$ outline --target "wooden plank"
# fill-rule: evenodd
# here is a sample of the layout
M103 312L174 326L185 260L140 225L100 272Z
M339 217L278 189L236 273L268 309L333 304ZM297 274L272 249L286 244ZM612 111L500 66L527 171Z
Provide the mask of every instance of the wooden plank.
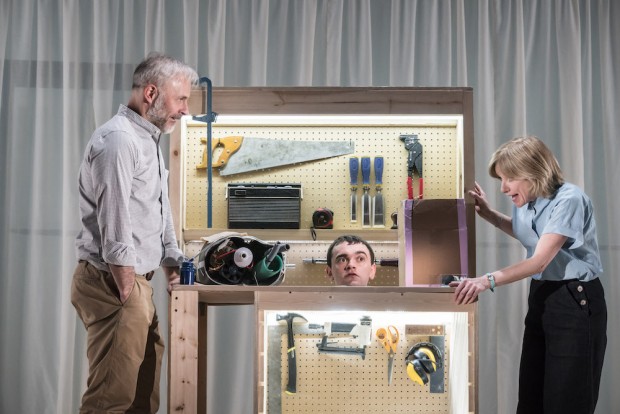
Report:
M445 326L441 325L405 325L405 335L424 336L445 335Z
M389 286L268 286L222 285L211 285L196 284L192 285L177 285L173 288L173 292L182 291L196 291L200 296L199 300L209 305L218 304L253 304L256 300L253 295L260 292L283 293L314 293L327 294L334 293L351 294L396 293L400 295L409 294L424 294L437 293L447 295L442 297L443 300L447 300L456 289L445 286L435 285L417 285L409 287Z
M470 380L469 389L469 408L471 413L475 413L478 412L478 390L479 366L478 339L478 321L477 317L478 313L478 306L476 301L473 305L471 310L468 315L468 338L470 351L468 364L469 368L469 376Z
M284 241L293 240L305 240L309 238L309 230L305 228L303 229L247 229L247 231L242 229L236 229L235 231L242 234L251 234L251 236L264 240ZM353 233L366 240L381 241L398 241L398 235L395 230L385 229L365 229L361 228ZM215 234L232 230L219 228L213 228L211 229L184 229L184 233L185 241L190 241L199 240L204 237L208 237ZM317 241L332 241L341 234L348 234L352 232L350 231L327 229L315 229Z
M393 292L379 293L370 291L371 287L367 292L359 290L353 291L342 290L338 291L308 291L290 290L287 295L279 292L261 291L257 292L257 304L260 310L279 310L284 309L307 310L336 311L358 309L362 308L366 311L408 311L431 312L470 312L471 305L456 305L452 299L452 293L429 293L407 292L397 293Z
M466 213L468 256L468 277L476 277L476 248L475 218L476 216L474 202L473 198L469 196L467 192L474 188L475 178L475 151L474 128L473 121L474 117L473 110L473 90L467 90L463 92L463 138L465 151L463 151L464 161L464 168L463 187L466 206Z
M463 112L463 88L411 88L389 87L364 88L348 87L297 87L275 88L252 87L248 88L224 88L213 89L213 101L214 111L220 114L393 114L459 114Z
M264 397L266 394L266 385L264 379L266 377L264 369L267 361L263 345L266 339L266 327L264 317L264 312L258 312L255 305L254 312L255 316L256 336L256 340L254 348L254 355L256 355L254 367L254 375L256 387L254 389L254 412L259 413L264 413L266 409Z
M170 133L169 153L169 163L168 167L169 171L168 190L174 227L178 242L184 240L182 233L182 225L181 220L184 200L181 193L184 170L184 166L181 163L181 129L179 125ZM204 104L204 96L206 92L201 89L193 89L191 93L189 101L189 113L195 115L202 114L206 112Z
M198 361L198 291L173 291L170 302L169 313L170 328L169 333L169 373L168 384L169 390L168 413L198 413L198 371L197 367Z
M176 237L177 242L183 240L181 217L183 209L183 197L181 191L184 172L184 168L181 164L181 129L178 125L170 135L168 168L169 172L168 185L168 192Z
M200 302L198 310L198 353L197 372L198 378L197 383L198 385L197 392L198 402L197 400L198 413L207 413L207 352L207 312L208 308L207 304Z

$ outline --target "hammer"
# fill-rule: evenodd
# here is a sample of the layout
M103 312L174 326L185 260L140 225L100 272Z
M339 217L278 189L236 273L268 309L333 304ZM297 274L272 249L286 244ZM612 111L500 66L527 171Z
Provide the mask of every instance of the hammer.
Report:
M288 394L296 394L296 360L293 331L293 320L296 318L301 318L304 322L308 322L304 317L296 313L289 313L285 315L276 315L277 321L286 321L287 325L287 344L288 366L288 383L285 392Z

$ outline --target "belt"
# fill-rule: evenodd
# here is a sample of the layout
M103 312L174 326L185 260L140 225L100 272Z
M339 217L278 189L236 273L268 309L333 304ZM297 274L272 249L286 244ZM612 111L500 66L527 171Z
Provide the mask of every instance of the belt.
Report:
M143 277L148 281L150 281L152 278L154 274L154 271L150 271L150 272L143 274L136 274L137 277Z

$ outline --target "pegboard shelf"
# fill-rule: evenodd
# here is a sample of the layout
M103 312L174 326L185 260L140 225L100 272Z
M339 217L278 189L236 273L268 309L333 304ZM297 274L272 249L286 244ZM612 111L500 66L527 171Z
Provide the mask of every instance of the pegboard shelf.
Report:
M404 135L417 134L424 147L424 199L456 199L465 197L465 189L474 185L473 113L473 93L471 88L389 88L213 88L213 110L219 113L216 122L212 124L212 139L234 136L267 138L273 143L339 141L354 144L354 153L262 170L223 176L213 167L210 190L207 171L204 167L206 158L206 124L184 116L181 127L172 133L170 152L170 199L178 238L181 246L195 248L194 240L223 231L245 233L263 240L298 241L307 245L299 253L300 257L324 254L324 247L313 250L311 231L313 213L320 208L333 210L333 230L316 229L317 241L325 243L342 234L356 234L370 241L398 241L398 232L392 228L391 215L397 212L408 195L406 184L408 151L400 138ZM299 214L299 229L228 229L228 186L241 184L299 184L301 188ZM385 227L364 227L361 218L351 221L351 180L349 172L349 157L384 157L384 168L381 192L385 201L384 216ZM328 284L321 272L304 272L291 273L284 283L320 285ZM467 220L470 270L475 269L474 205L467 199ZM190 111L197 114L205 112L205 92L196 90L190 98ZM361 216L362 177L360 173L356 193L358 216ZM372 197L378 193L372 166L368 194ZM398 282L389 275L375 280L388 286ZM394 244L388 256L398 256L398 244ZM255 213L246 212L243 221L252 220ZM265 212L269 201L263 200L259 203ZM214 161L220 156L217 148L213 153ZM209 190L212 195L211 205L207 202Z
M290 248L286 253L286 274L282 284L299 286L308 285L331 285L332 281L325 276L325 264L306 264L303 259L325 259L328 248L332 241L343 233L336 230L317 230L317 239L312 241L309 230L270 230L260 229L247 232L253 236L269 243L279 242L289 244ZM365 230L355 233L369 242L372 246L377 259L388 259L397 260L398 240L397 230ZM193 257L199 254L205 243L202 238L229 231L225 229L210 229L209 231L199 230L186 231L186 239L184 247L185 254L189 257ZM369 285L374 286L399 286L399 274L398 267L378 265L375 279ZM243 230L238 232L243 235Z
M232 230L224 228L210 229L186 229L184 232L186 243L192 241L199 240L203 237L207 237L218 233L232 231L240 233L248 233L255 237L268 241L283 241L288 240L292 241L313 242L312 237L309 229L290 230L282 229L236 229ZM398 241L398 233L396 229L361 229L355 232L355 234L369 241ZM322 243L326 241L332 241L340 235L350 233L346 231L333 229L316 229L316 241Z
M321 412L339 411L343 413L374 412L372 404L382 407L383 412L443 413L466 414L477 412L477 335L477 303L466 305L453 304L453 288L424 286L412 287L269 287L205 286L176 286L171 295L170 382L169 410L182 406L186 412L204 412L206 401L206 359L207 337L205 327L210 307L234 304L252 304L255 310L257 333L254 374L256 386L254 412L267 414ZM297 324L294 333L299 349L297 395L285 395L287 371L285 331L274 326L275 314L299 313L310 322L322 325L327 321L348 323L358 321L363 316L372 319L372 340L367 346L365 358L316 353L317 330L303 323ZM439 337L443 342L444 363L442 387L432 392L429 384L419 385L408 379L403 364L404 355L411 346ZM392 324L398 328L401 343L392 385L385 382L387 354L374 338L374 331L379 327ZM339 346L355 344L355 339L339 337Z

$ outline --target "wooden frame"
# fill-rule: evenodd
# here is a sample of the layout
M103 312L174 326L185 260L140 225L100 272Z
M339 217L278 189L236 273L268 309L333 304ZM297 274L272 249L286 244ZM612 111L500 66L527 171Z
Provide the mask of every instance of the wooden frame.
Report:
M234 115L350 115L354 114L393 115L463 115L463 143L466 150L463 155L463 184L465 189L474 187L474 155L473 92L472 88L454 88L352 87L286 87L278 88L256 87L234 88L221 87L213 89L213 110L219 114ZM179 243L183 246L188 241L207 234L196 234L195 230L182 228L181 221L184 200L181 195L182 182L181 131L177 127L171 136L170 149L170 177L169 190L174 223ZM466 195L466 220L468 231L468 274L475 274L475 214L472 198ZM201 114L206 112L205 90L193 90L190 102L190 113ZM301 231L287 232L292 240L300 235ZM321 237L332 238L329 230L322 230L327 233ZM391 233L384 231L387 235L385 240L390 240Z
M263 316L265 311L289 309L293 302L296 309L319 310L366 308L370 311L391 311L396 310L430 312L468 312L469 375L472 379L469 389L469 412L478 412L477 383L478 378L477 335L477 304L456 307L453 302L453 289L434 287L372 287L290 286L262 287L193 285L175 287L172 293L170 307L168 401L168 412L205 413L206 409L207 372L206 368L207 314L210 307L235 304L254 304L257 332L257 344L263 344ZM474 187L474 157L473 90L469 88L412 88L390 87L379 88L305 87L290 87L276 88L251 87L247 88L213 88L213 110L219 114L256 115L354 115L367 114L404 115L462 115L464 151L462 183L465 189ZM171 136L169 193L178 242L183 246L198 235L195 230L182 228L181 222L184 201L181 196L182 180L181 130L177 128ZM468 270L470 275L476 275L475 246L475 214L472 198L466 195L466 220L468 231ZM253 371L257 386L255 390L255 413L263 411L261 376L262 365L260 349L256 349L257 360ZM206 112L205 102L206 90L194 90L190 100L190 113L201 114ZM300 231L286 232L290 239L302 237ZM322 230L329 233L320 236L326 239L331 237L330 230ZM256 235L263 238L264 230ZM278 233L277 238L286 238Z
M169 372L168 382L169 386L168 413L206 413L206 402L207 314L211 306L238 304L253 304L258 328L263 326L265 311L289 309L293 303L296 310L358 310L363 303L364 310L373 311L459 312L468 312L468 367L470 380L469 393L469 412L477 412L478 403L477 398L478 359L477 354L477 303L466 305L454 305L452 288L427 287L406 288L396 287L242 287L220 286L179 286L172 291L170 311ZM254 413L264 413L263 398L264 387L262 370L264 354L261 348L264 341L264 329L257 329L257 344L254 376L257 386L254 395Z

